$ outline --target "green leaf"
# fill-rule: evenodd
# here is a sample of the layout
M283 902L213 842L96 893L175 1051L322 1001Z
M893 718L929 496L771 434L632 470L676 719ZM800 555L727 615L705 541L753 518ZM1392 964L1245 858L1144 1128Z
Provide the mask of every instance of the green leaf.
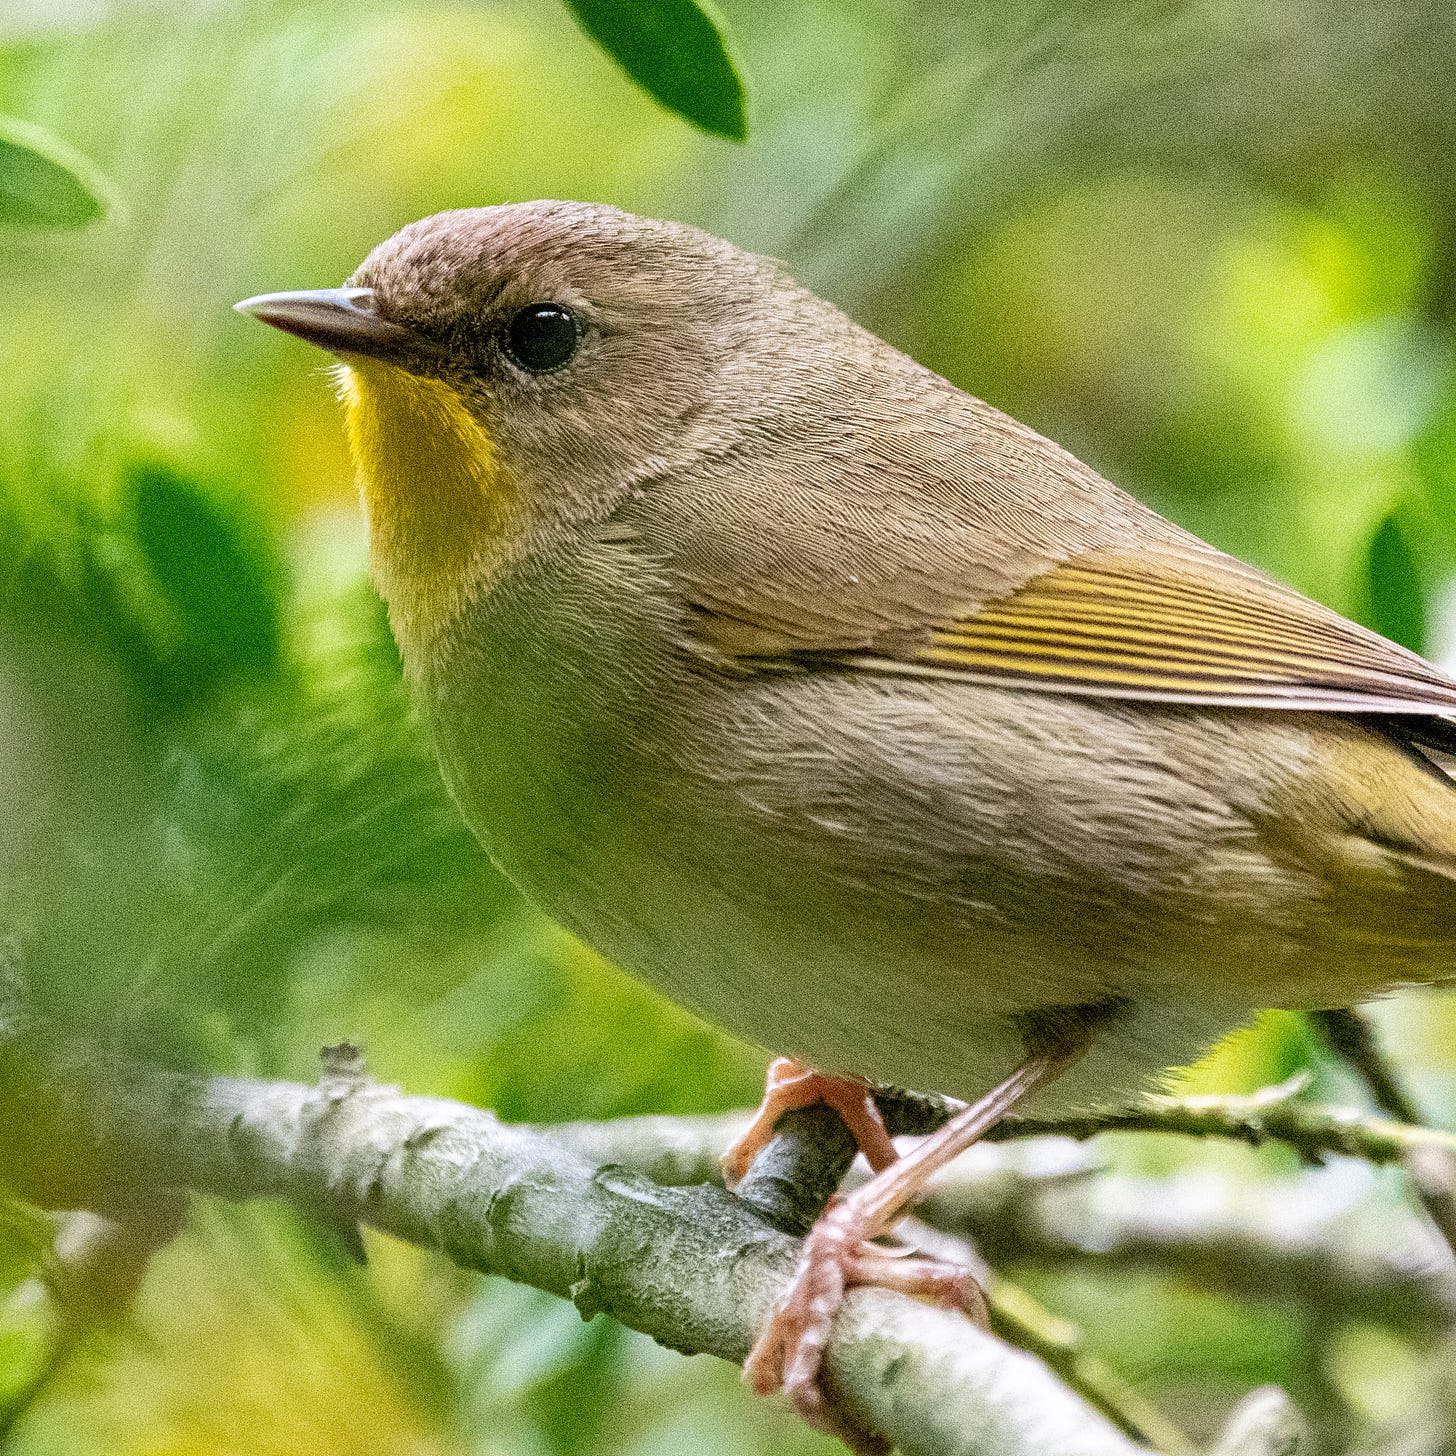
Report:
M1397 514L1393 512L1380 525L1370 543L1367 553L1367 576L1370 606L1369 625L1377 631L1414 651L1422 651L1427 627L1425 594L1420 570Z
M0 116L0 224L53 228L79 228L107 215L113 206L107 185L88 161L45 130L11 117Z
M175 614L182 631L172 671L189 687L200 690L218 673L232 671L265 674L275 667L280 649L279 572L258 533L219 506L198 485L162 464L147 464L134 470L136 542L160 590Z
M746 95L742 78L729 50L722 23L702 0L564 0L581 26L641 87L667 108L706 132L737 141L747 139Z

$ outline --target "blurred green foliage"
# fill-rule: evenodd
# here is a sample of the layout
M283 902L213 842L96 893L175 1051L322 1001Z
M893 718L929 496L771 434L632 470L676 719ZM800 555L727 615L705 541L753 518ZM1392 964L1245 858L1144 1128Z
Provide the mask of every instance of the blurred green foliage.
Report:
M555 194L690 220L786 259L798 276L952 379L1040 427L1186 525L1412 646L1450 655L1456 538L1456 112L1449 103L1456 30L1435 0L1353 8L1327 0L1091 0L1073 5L734 0L727 17L756 91L753 141L731 148L655 107L551 0L125 0L31 0L0 15L0 107L64 142L0 131L0 202L16 196L14 142L62 167L25 197L54 224L96 215L93 163L126 205L83 231L5 228L0 314L0 922L22 935L40 1008L107 1043L182 1064L310 1077L320 1043L360 1038L377 1075L533 1119L727 1107L755 1097L763 1059L661 1003L523 907L460 827L405 700L382 612L370 591L333 399L310 354L233 316L231 301L265 289L335 284L404 221L446 207ZM472 1279L419 1252L373 1239L367 1272L282 1211L210 1209L155 1262L132 1314L86 1332L9 1434L16 1456L78 1452L597 1452L652 1456L833 1449L772 1407L751 1407L729 1369L676 1357L532 1292ZM1281 1381L1320 1419L1326 1449L1377 1449L1410 1413L1394 1392L1435 1388L1445 1355L1377 1329L1324 1330L1315 1308L1248 1307L1178 1280L1101 1276L1014 1270L1191 1431L1206 1434L1247 1385ZM742 91L716 25L668 71L649 24L696 6L575 4L575 13L655 95L713 132L742 134ZM0 1223L0 1409L47 1365L66 1309L36 1282L45 1227L9 1209ZM1245 1090L1312 1065L1322 1096L1355 1097L1294 1016L1274 1016L1188 1077L1195 1089ZM1428 1107L1456 1118L1451 1004L1431 995L1392 1001L1381 1018ZM1215 1165L1250 1179L1292 1175L1286 1156L1121 1138L1109 1160L1183 1179ZM1395 1205L1392 1180L1355 1169L1358 1196Z
M46 131L11 118L0 116L0 227L75 228L97 221L109 208L105 184L85 160Z

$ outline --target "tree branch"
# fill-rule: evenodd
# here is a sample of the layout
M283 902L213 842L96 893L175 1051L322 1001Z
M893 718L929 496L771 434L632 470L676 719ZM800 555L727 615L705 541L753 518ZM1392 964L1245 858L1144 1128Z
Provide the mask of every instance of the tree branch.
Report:
M1179 1274L1241 1298L1314 1303L1334 1317L1373 1320L1425 1337L1456 1324L1456 1267L1449 1250L1414 1217L1393 1225L1383 1209L1378 1229L1365 1227L1347 1205L1296 1196L1290 1182L1254 1189L1198 1172L1193 1198L1181 1197L1178 1180L1091 1175L1096 1166L1085 1161L1034 1174L1016 1156L1016 1142L1004 1142L996 1153L961 1159L937 1178L917 1207L917 1219L935 1229L966 1236L989 1262L999 1266L1018 1260L1055 1265L1090 1259L1107 1268ZM616 1161L666 1185L697 1183L717 1177L716 1150L729 1144L748 1122L748 1113L733 1113L696 1118L646 1117L554 1125L552 1133L590 1161ZM1301 1151L1328 1150L1349 1138L1349 1113L1308 1107L1298 1129ZM1423 1143L1428 1131L1371 1119L1355 1135L1382 1157ZM1226 1135L1257 1141L1247 1126L1248 1099L1220 1099L1233 1122ZM1149 1128L1166 1131L1189 1113L1154 1107L1141 1110ZM1208 1135L1209 1108L1193 1108L1195 1135ZM1449 1135L1434 1133L1439 1147Z
M995 1267L1025 1261L1042 1267L1090 1259L1106 1269L1164 1271L1246 1299L1304 1302L1332 1318L1375 1320L1427 1340L1456 1321L1456 1271L1448 1251L1414 1219L1390 1224L1391 1209L1372 1227L1367 1210L1349 1208L1290 1179L1267 1189L1216 1181L1203 1169L1182 1193L1179 1180L1100 1176L1070 1149L1052 1172L1031 1173L1016 1147L1030 1132L1091 1136L1110 1129L1231 1137L1254 1145L1286 1140L1310 1163L1334 1152L1381 1162L1399 1161L1417 1147L1448 1148L1450 1135L1311 1104L1289 1105L1303 1084L1294 1082L1248 1097L1150 1100L1133 1108L1065 1121L1007 1124L1000 1149L984 1148L940 1175L918 1207L919 1222L966 1237ZM1166 1452L1180 1449L1179 1435L1108 1367L1088 1356L1081 1334L1005 1277L978 1273L985 1283L997 1331L1043 1358L1083 1396L1136 1436ZM744 1129L746 1112L696 1118L647 1117L554 1126L553 1132L589 1158L624 1162L665 1183L692 1182L717 1177L716 1154ZM887 1095L880 1104L892 1131L924 1131L949 1109L916 1097L907 1111L897 1095ZM1265 1391L1252 1405L1284 1413L1273 1425L1252 1424L1280 1450L1300 1424L1287 1399ZM793 1136L793 1124L785 1117L779 1135Z
M573 1301L586 1317L601 1310L673 1348L741 1361L794 1265L798 1246L719 1187L663 1187L621 1166L594 1167L560 1140L531 1129L505 1126L488 1113L439 1099L410 1097L370 1082L338 1055L319 1085L193 1078L151 1067L109 1063L89 1050L34 1036L18 1037L0 1025L0 1156L10 1182L42 1205L121 1212L167 1188L185 1188L230 1198L281 1197L348 1230L362 1223L441 1252L463 1266L525 1282ZM1142 1456L1137 1447L1059 1382L1041 1362L980 1332L962 1318L880 1290L851 1294L828 1350L829 1382L854 1419L889 1438L911 1456Z
M1031 1295L985 1265L985 1261L960 1239L942 1241L958 1245L947 1254L955 1263L970 1264L987 1297L994 1328L1019 1347L1040 1357L1090 1404L1114 1421L1126 1434L1172 1456L1189 1456L1192 1444L1176 1426L1090 1350L1081 1329L1041 1306ZM761 1151L735 1193L777 1228L800 1235L807 1231L846 1176L855 1157L855 1141L838 1115L824 1105L790 1111L779 1119L774 1139ZM715 1149L726 1148L747 1125L745 1113L699 1119L648 1117L611 1122L558 1125L550 1130L593 1161L626 1162L655 1181L673 1184L711 1182L720 1176ZM878 1099L889 1130L896 1135L929 1132L942 1122L952 1107L945 1100L889 1091Z

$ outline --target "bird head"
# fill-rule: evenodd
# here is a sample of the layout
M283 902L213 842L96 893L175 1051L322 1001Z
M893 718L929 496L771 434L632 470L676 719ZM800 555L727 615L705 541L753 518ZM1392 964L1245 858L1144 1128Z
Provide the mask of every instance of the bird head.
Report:
M377 246L343 288L259 295L236 308L332 352L369 528L372 567L407 659L427 646L516 557L610 514L627 498L705 458L739 450L747 436L782 430L791 393L804 393L805 362L824 346L827 319L843 317L789 280L777 265L688 226L634 217L611 207L567 202L535 202L441 213L412 224Z

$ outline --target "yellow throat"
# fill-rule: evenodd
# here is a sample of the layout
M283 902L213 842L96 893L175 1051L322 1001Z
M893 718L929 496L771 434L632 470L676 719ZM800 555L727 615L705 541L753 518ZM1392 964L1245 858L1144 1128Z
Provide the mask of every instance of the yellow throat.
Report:
M412 375L378 360L354 360L341 369L339 391L345 407L347 435L357 471L369 533L371 570L389 609L392 626L408 660L423 650L468 602L500 544L512 500L489 435L452 387L442 381Z

